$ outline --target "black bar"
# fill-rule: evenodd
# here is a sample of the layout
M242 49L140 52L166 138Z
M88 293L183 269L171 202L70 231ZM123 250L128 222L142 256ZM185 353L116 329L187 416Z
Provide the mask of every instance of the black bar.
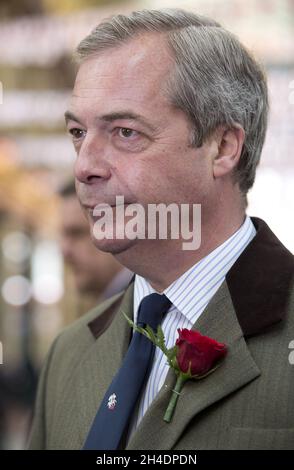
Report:
M283 464L293 464L294 460L294 451L278 451L274 450L256 451L144 451L53 451L1 451L0 456L1 468L4 468L3 462L7 460L7 464L13 466L15 463L20 468L31 468L35 465L40 469L40 465L45 466L58 465L60 464L76 466L87 464L87 468L99 468L100 466L113 465L122 468L127 468L140 465L143 469L145 465L181 465L205 468L211 465L233 465L237 467L249 465L275 465L282 468Z

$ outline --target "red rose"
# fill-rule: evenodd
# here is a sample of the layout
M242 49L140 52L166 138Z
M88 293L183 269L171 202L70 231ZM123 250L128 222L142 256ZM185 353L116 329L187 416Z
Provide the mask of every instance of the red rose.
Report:
M178 329L179 336L176 342L177 351L176 356L178 366L181 372L187 373L191 366L191 376L200 376L205 374L213 368L219 360L225 356L227 352L227 348L225 344L218 342L211 338L202 335L196 331L185 329Z
M163 351L167 359L168 363L175 373L177 378L163 419L167 423L171 422L182 389L186 381L190 379L197 380L203 379L221 365L222 359L227 355L227 347L224 343L220 343L211 338L202 335L196 331L185 329L178 329L179 336L174 347L168 349L165 342L164 334L160 326L156 335L150 327L142 328L136 325L124 314L127 320L135 330L149 338L149 340Z

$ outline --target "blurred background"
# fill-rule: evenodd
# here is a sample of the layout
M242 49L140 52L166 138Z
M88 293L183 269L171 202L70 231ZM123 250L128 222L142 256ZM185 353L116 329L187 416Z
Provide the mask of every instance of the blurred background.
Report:
M294 0L195 0L191 1L163 0L122 1L74 0L0 0L0 261L0 449L21 449L25 447L40 366L53 339L61 329L103 299L120 290L129 282L131 274L106 255L97 252L90 243L87 224L80 213L71 182L75 156L69 137L65 134L64 116L74 79L74 67L71 60L72 51L79 41L102 19L114 13L122 13L144 8L180 7L213 17L238 36L266 67L270 89L271 111L268 134L254 188L249 195L249 214L264 218L283 243L294 252L294 200L293 196L294 178L293 150L294 146Z

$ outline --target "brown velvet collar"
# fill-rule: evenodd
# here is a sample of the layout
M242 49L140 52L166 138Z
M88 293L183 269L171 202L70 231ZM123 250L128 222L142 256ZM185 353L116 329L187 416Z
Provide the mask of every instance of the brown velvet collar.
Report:
M122 293L106 310L88 323L88 326L91 332L96 339L106 330L111 323L115 315L118 311L118 309L122 301L122 298L124 294L124 292L122 292Z
M227 274L226 279L238 320L245 336L249 336L260 333L270 326L280 321L285 316L290 293L290 289L293 282L294 268L294 257L283 245L273 233L265 222L258 218L252 217L251 219L257 231L256 235L237 260Z
M282 244L273 233L265 222L258 218L251 218L257 231L256 235L237 260L227 274L226 279L238 320L245 336L250 336L260 333L270 326L282 320L285 315L294 273L294 257ZM113 304L100 315L88 324L93 335L97 338L103 333L110 324L117 311L122 299L123 293ZM130 283L135 282L133 277Z

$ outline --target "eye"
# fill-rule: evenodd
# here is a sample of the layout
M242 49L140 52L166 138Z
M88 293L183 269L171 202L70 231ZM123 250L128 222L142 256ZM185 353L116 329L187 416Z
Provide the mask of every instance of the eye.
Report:
M111 129L112 139L112 143L114 147L125 152L139 152L143 151L147 147L150 142L150 140L147 135L139 130L135 130L131 128L118 126Z
M69 132L72 136L74 140L77 140L81 138L85 135L85 131L82 130L78 128L71 128L73 129L69 129Z
M138 134L137 132L129 128L127 128L121 127L123 128L118 128L118 133L121 137L126 138L134 137L134 136Z

